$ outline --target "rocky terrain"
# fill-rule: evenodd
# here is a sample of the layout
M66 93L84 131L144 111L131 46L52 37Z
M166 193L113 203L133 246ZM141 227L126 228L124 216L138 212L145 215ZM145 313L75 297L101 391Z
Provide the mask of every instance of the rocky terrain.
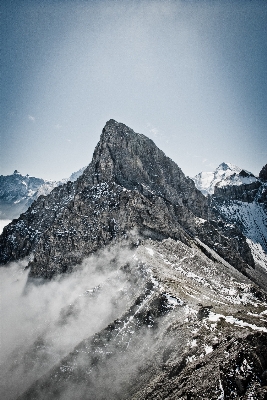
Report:
M267 251L267 193L266 164L261 170L257 179L252 173L243 170L231 164L222 163L214 172L200 173L194 179L197 187L205 194L209 194L210 205L212 209L217 215L230 223L234 223L244 234L247 238L247 241L251 248L253 256L256 262L262 265L262 267L266 267L267 263L266 253ZM208 181L207 176L213 178Z
M14 265L23 265L19 272L15 272L16 282L10 279L11 288L17 285L18 308L21 307L30 328L21 332L0 365L2 379L0 390L4 399L129 399L267 399L267 273L263 258L257 259L241 225L237 224L220 211L218 190L240 187L245 184L214 185L214 198L204 196L191 179L149 139L122 124L110 119L105 125L91 162L78 179L54 188L48 196L39 196L25 213L5 227L0 239L1 257L2 267L0 272L16 271ZM235 201L248 203L264 184L264 180L249 175L243 191L250 191L246 197L240 191ZM223 192L221 205L225 205L227 193ZM32 313L33 298L38 304ZM227 176L231 182L240 180Z
M22 355L20 348L13 352L10 370L5 367L5 385L8 381L14 397L21 400L40 399L163 399L266 399L267 389L266 373L267 367L267 294L233 267L218 260L213 261L196 246L190 247L179 241L168 239L161 241L146 239L125 256L122 246L116 246L113 260L107 264L102 260L105 269L121 272L119 289L110 314L110 322L90 336L79 342L58 361L47 335L43 340L41 334ZM87 308L96 303L95 312L99 313L99 306L96 301L107 295L105 288L107 282L90 289L90 274L86 281L89 290L78 293L76 298L62 309L58 323L67 329L72 320L76 321L81 297L85 299ZM25 364L23 371L23 382L14 388L13 382L20 365L19 359Z
M136 133L126 126L111 120L104 127L100 140L95 150L92 161L77 181L57 187L47 196L40 196L27 211L5 228L0 240L1 256L0 262L4 263L30 256L31 276L51 277L55 274L70 270L72 265L81 262L82 258L114 240L124 240L132 229L137 229L141 235L157 239L161 239L169 237L181 240L187 244L196 237L214 250L227 261L244 272L255 265L245 238L235 227L217 219L210 211L208 201L196 188L192 180L186 177L177 165L155 146L151 140L142 135Z

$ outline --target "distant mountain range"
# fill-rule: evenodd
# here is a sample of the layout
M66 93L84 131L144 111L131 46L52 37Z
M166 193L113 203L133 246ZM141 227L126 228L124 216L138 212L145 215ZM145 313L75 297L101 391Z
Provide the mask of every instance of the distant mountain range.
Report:
M0 174L0 219L4 219L11 220L19 217L19 215L27 210L34 200L35 200L41 195L47 196L55 187L64 184L69 181L73 182L82 174L85 168L86 167L79 169L79 171L72 173L70 177L59 181L50 181L26 175L20 174L16 169L12 175L4 176Z

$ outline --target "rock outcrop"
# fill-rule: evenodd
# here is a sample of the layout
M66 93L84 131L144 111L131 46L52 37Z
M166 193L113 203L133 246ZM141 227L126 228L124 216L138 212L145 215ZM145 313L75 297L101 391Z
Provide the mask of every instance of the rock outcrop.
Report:
M267 182L267 163L261 170L259 174L259 178L264 182Z

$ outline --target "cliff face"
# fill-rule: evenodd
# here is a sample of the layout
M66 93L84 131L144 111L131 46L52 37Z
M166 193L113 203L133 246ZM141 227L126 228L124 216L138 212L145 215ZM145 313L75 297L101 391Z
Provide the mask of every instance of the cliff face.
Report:
M256 181L254 182L249 184L245 184L238 186L233 186L235 185L230 186L216 187L215 185L214 193L213 197L217 199L219 200L217 201L226 201L233 200L251 203L254 201L260 187L262 186L260 181Z
M267 163L261 170L259 174L259 178L264 182L267 182Z
M219 221L209 209L208 200L196 188L192 180L186 177L178 166L161 151L151 140L120 123L110 119L104 128L90 164L76 182L71 182L55 188L49 195L39 197L28 210L4 229L0 243L2 264L30 255L31 276L51 278L55 274L71 270L72 265L80 262L84 257L111 242L130 239L134 230L142 238L149 237L159 240L169 237L180 240L189 245L196 237L230 263L245 273L248 265L254 266L252 255L243 235L234 227ZM129 241L137 241L135 237Z
M229 186L215 187L214 194L210 198L211 209L229 223L235 223L239 228L250 241L251 248L253 249L256 257L257 247L259 244L266 253L267 251L267 186L265 181L261 179L257 179L255 182L248 184L244 184L237 186ZM267 263L267 257L263 253L260 262L263 266Z

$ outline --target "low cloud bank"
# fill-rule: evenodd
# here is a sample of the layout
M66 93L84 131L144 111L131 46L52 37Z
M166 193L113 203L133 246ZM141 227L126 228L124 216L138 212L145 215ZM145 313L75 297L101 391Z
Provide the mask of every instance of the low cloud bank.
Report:
M124 271L119 267L132 260L133 253L128 250L115 248L104 251L85 260L81 266L76 267L73 273L59 277L51 281L38 281L38 284L28 282L28 276L29 270L25 270L26 262L13 263L0 269L1 293L1 320L0 377L0 397L6 400L16 399L21 394L37 379L47 372L72 350L79 343L105 327L123 312L132 300L132 285Z

